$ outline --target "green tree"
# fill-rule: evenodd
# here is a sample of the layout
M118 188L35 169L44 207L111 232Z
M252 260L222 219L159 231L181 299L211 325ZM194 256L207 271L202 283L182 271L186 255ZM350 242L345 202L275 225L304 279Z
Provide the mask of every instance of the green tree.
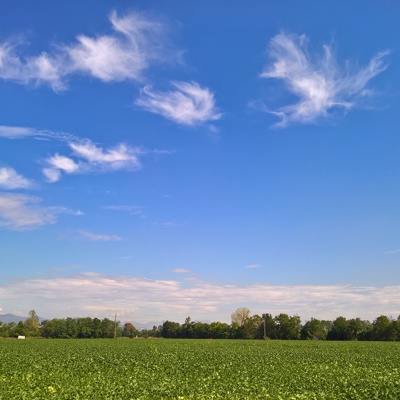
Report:
M133 338L134 337L139 333L137 329L135 328L133 324L128 322L129 323L125 323L122 332L122 336L125 337Z
M250 317L247 319L242 327L243 329L243 338L248 339L261 339L263 336L263 320L259 315L255 314L255 315Z
M76 318L67 317L65 321L66 337L72 338L76 338L78 337L79 329L78 323Z
M66 331L66 324L64 319L54 319L50 320L47 320L43 321L42 326L42 336L46 338L69 338Z
M276 335L278 339L289 340L295 340L300 339L301 325L301 321L299 316L289 316L286 314L282 313L274 318L276 326Z
M340 340L338 341L347 340L351 340L352 336L351 328L349 326L348 322L346 318L342 316L340 316L333 321L332 326L332 327L328 333L327 338L329 340Z
M25 330L26 328L24 322L20 321L15 325L15 326L12 331L13 332L9 332L13 335L11 336L26 335L26 331Z
M94 338L100 338L104 337L102 321L98 318L97 317L93 318L91 322L92 332L91 337Z
M332 321L328 320L321 320L321 324L327 333L332 329L333 323Z
M185 338L193 338L194 336L194 323L191 319L189 315L185 320L184 324L180 327L180 337Z
M351 340L358 340L362 338L365 333L370 331L372 327L370 322L368 321L362 320L359 318L353 318L348 321L348 328L350 332L351 338Z
M2 323L0 327L0 336L4 338L12 337L13 335L13 331L16 325L16 323L14 322L10 322L6 324L4 323Z
M301 339L312 340L325 340L328 332L324 326L324 325L320 320L313 318L311 318L309 322L308 320L303 326L301 330Z
M25 324L25 331L26 335L31 337L35 337L39 336L40 330L40 324L39 319L34 309L29 311L29 316L25 321L24 326Z
M163 322L161 334L163 338L176 338L179 336L180 330L180 324L176 322L167 321Z
M395 326L394 321L388 318L387 316L382 315L374 320L372 330L372 336L373 340L384 341L392 341L396 340L397 334Z
M193 333L194 337L199 338L210 338L211 336L210 329L210 325L206 323L200 322L196 322L193 327Z
M220 339L229 338L231 333L231 328L227 323L223 323L218 321L215 321L209 324L209 335L208 337L215 339Z
M86 318L77 318L78 334L78 338L92 338L93 334L92 319L88 317L84 317Z
M104 338L113 338L116 333L116 337L120 337L122 333L122 331L120 328L120 321L114 321L107 318L104 318L101 322L101 330L102 332L101 337Z
M392 321L393 329L396 339L394 340L400 341L400 314L397 319Z

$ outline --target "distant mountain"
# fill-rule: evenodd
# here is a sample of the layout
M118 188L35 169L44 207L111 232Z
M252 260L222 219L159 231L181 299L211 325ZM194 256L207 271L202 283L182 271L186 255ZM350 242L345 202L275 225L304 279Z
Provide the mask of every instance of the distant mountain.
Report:
M166 320L162 321L151 321L146 323L142 323L133 321L134 322L129 321L121 322L122 327L123 326L125 322L131 322L136 329L140 331L143 330L151 330L155 325L158 329L159 326L162 326L165 321ZM194 320L196 321L191 321L196 323L198 322L207 323L205 324L209 324L213 321L207 320L199 320L201 321Z
M25 322L24 321L26 320L26 317L21 317L11 314L0 314L0 321L4 323L8 323L13 322L17 323L21 321Z
M163 322L157 321L152 321L145 323L135 322L131 322L134 327L139 331L144 329L146 330L150 330L155 326L157 327L163 324Z
M28 318L26 317L22 317L11 314L0 314L0 321L4 323L14 322L17 323L21 321L23 322ZM44 319L38 316L39 321L40 323L44 321Z
M151 321L146 323L142 323L133 321L134 322L131 322L136 329L140 331L144 329L145 330L151 330L155 325L158 329L159 326L162 326L165 321ZM200 322L209 324L213 321L207 320L202 320L200 321L191 321L194 322ZM125 322L121 322L123 323L120 324L123 326ZM130 322L131 321L126 321L126 322Z

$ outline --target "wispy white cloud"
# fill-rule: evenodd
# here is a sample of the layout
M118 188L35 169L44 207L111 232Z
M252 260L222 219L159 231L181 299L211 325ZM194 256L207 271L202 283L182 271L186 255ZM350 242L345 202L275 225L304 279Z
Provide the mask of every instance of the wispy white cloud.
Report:
M49 182L52 183L57 182L61 178L62 172L69 174L79 172L80 167L75 161L68 157L59 155L60 154L55 154L54 156L50 157L46 160L47 167L43 169L43 173Z
M17 279L0 285L0 303L4 310L23 310L25 314L32 308L47 318L73 316L97 316L106 317L117 312L120 320L134 320L144 322L150 320L171 320L182 322L189 315L195 320L206 319L230 322L230 315L237 307L244 306L249 307L254 314L268 312L274 315L281 313L296 314L300 315L304 321L312 317L324 319L333 319L339 316L351 318L356 317L372 320L381 314L397 316L400 312L400 286L376 287L361 287L346 285L319 286L315 285L282 286L263 284L241 286L237 285L217 284L196 281L183 283L175 280L153 280L140 277L123 275L117 276L94 273L81 273L73 276L59 276L51 278Z
M82 35L77 37L79 43L67 48L67 53L73 62L72 70L87 72L91 75L103 81L120 81L128 79L141 80L143 71L147 68L151 62L161 59L165 56L162 44L165 43L165 28L161 23L153 21L136 12L120 18L114 11L110 18L115 34L92 38Z
M15 139L20 139L28 137L39 139L57 140L65 143L69 148L71 153L67 156L56 153L43 161L44 165L42 169L42 172L49 183L53 183L60 180L63 173L68 174L85 174L111 172L120 170L131 171L135 171L141 169L141 164L140 157L148 153L165 154L169 154L172 152L154 151L148 152L139 147L134 147L120 142L116 146L108 148L103 148L88 139L83 139L68 133L41 130L25 127L0 126L0 138Z
M58 206L52 206L48 208L56 214L66 214L76 216L82 216L86 214L80 210L74 210L66 207Z
M4 193L0 195L0 226L12 229L26 229L33 228L48 224L53 224L56 220L56 215L50 208L39 206L40 198L18 194L4 194Z
M72 157L68 157L57 154L46 159L46 166L42 171L49 182L57 182L61 177L62 173L73 174L79 174L99 172L107 172L121 170L137 170L141 168L139 157L144 152L139 148L129 146L125 144L118 144L117 146L107 149L99 147L88 139L80 140L68 141L68 145L72 151L72 155L77 159L75 161Z
M48 85L55 91L61 91L67 89L66 78L74 73L86 74L105 82L129 80L142 81L143 73L153 62L167 59L176 53L169 48L166 41L166 26L139 13L132 13L119 17L116 12L111 12L110 19L113 32L107 35L100 35L93 37L78 35L76 42L69 45L56 45L53 52L49 53L43 52L39 55L35 56L20 57L17 51L20 43L15 40L0 44L0 79L13 81L22 84Z
M249 264L248 266L247 264L245 268L250 269L258 269L262 267L260 264Z
M145 216L145 213L142 207L135 205L110 205L108 206L104 206L103 209L118 211L124 212L129 214L132 215L137 215L143 217Z
M79 166L71 159L67 157L56 154L56 155L48 159L49 163L49 164L53 166L54 168L59 169L66 172L67 173L72 173L79 169Z
M17 54L16 50L19 44L13 41L0 44L0 79L13 81L22 84L28 84L32 82L37 85L44 84L48 84L56 91L64 90L66 87L62 80L62 76L65 75L65 65L62 55L51 56L45 53L38 55L40 56L28 57L23 61Z
M393 250L386 251L382 254L396 254L400 253L400 249L397 249Z
M374 56L366 67L360 68L352 67L348 61L343 67L339 66L331 46L323 45L323 53L319 55L310 53L307 46L308 38L304 35L298 35L282 33L272 38L269 45L269 55L272 61L264 67L261 77L282 80L289 92L298 97L298 102L270 112L281 118L281 122L275 125L283 127L291 123L312 123L323 117L328 116L331 111L335 109L349 110L357 105L361 98L371 94L367 87L370 80L378 75L386 69L388 64L384 61L389 51L380 52Z
M79 211L76 211L63 207L40 206L41 198L19 194L0 193L0 227L3 227L16 230L23 230L35 228L45 225L52 224L56 222L58 214L63 214L82 215L83 213Z
M135 101L137 105L152 113L158 114L178 124L191 126L200 125L220 119L222 115L216 107L215 103L214 94L207 88L200 87L198 83L194 82L170 82L176 90L164 92L155 91L150 87L144 87L139 98Z
M86 239L92 241L119 241L123 239L121 237L116 235L98 234L83 230L79 230L81 231L78 231L80 239L81 238Z
M185 274L192 273L194 272L190 269L186 268L175 268L171 270L173 271L172 272L180 274Z
M0 138L11 139L21 139L29 137L42 140L44 139L66 141L64 142L69 142L80 139L76 136L68 133L43 130L35 129L30 127L12 126L0 126Z
M34 129L28 127L8 126L0 126L0 137L11 139L20 139L29 136L34 136L36 132Z
M132 169L136 169L140 168L140 162L138 156L142 153L141 149L136 147L134 148L124 144L119 144L112 148L105 150L97 146L89 140L68 143L76 156L87 161L92 166L96 166L101 169L104 168L107 170Z
M43 168L42 171L43 174L49 183L53 183L59 181L61 178L62 174L60 169L57 169L53 167L48 167L50 168Z
M26 178L19 174L13 169L9 167L0 168L0 188L9 190L20 189L28 189L33 187L34 185L32 181Z

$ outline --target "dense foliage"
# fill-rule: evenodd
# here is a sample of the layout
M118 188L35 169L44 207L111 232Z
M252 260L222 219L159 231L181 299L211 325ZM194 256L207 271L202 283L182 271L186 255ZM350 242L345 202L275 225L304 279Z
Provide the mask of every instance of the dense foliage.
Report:
M215 322L208 324L200 322L194 322L188 317L183 325L175 322L167 321L159 328L159 336L166 338L214 338L219 339L223 338L240 339L261 339L265 336L270 339L291 340L301 339L306 340L353 340L396 341L400 340L400 318L392 319L382 315L372 322L364 321L359 318L349 319L340 316L333 321L320 320L313 318L302 326L300 316L292 316L282 313L274 317L269 314L265 314L261 317L257 315L249 316L240 323L236 322L229 324Z
M150 330L139 331L130 323L125 323L122 327L119 321L115 321L105 318L101 320L97 318L72 318L45 320L40 325L35 310L30 311L30 317L24 322L4 324L0 322L0 337L15 337L20 334L33 337L82 339L87 338L142 337L227 339L261 339L265 337L270 339L293 340L349 340L400 341L400 317L393 319L382 315L375 319L372 323L359 318L347 319L341 316L332 321L320 320L312 318L302 325L300 317L296 315L292 316L282 313L274 317L270 314L256 315L251 316L248 309L242 308L232 314L232 324L218 322L206 323L193 321L188 316L183 324L166 320L159 328L155 326Z
M125 340L121 339L113 340L62 340L0 340L0 397L7 400L34 399L174 399L178 400L193 399L292 399L317 400L340 399L400 399L400 348L397 343L377 342L270 341L186 340Z

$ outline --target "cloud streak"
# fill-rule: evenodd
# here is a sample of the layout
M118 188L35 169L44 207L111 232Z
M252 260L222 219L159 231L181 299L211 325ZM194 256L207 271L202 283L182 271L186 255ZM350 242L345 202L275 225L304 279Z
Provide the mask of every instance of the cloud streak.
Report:
M186 268L175 268L171 270L173 271L171 272L178 274L189 274L194 272L190 269Z
M82 74L91 76L105 82L130 80L141 81L145 70L153 63L169 58L173 53L166 43L166 30L164 25L149 18L139 13L132 13L119 17L116 12L111 12L110 20L113 32L107 35L100 35L93 37L79 35L74 43L67 45L57 45L52 53L43 52L37 56L20 57L17 51L20 44L16 40L0 43L0 79L13 81L20 84L48 85L56 92L66 90L67 86L66 79L73 74Z
M349 110L358 105L361 98L371 95L371 91L367 89L368 82L387 68L386 58L388 50L375 55L366 67L360 68L353 67L347 62L342 68L338 63L331 47L327 45L323 45L323 53L319 55L310 53L308 49L308 38L304 35L298 35L281 33L271 39L268 51L271 61L264 68L260 76L264 78L275 79L282 81L289 92L298 98L298 102L280 108L274 111L266 110L282 119L276 126L284 127L291 123L315 123L318 119L329 116L334 109Z
M259 264L249 264L245 266L245 268L250 269L259 269L263 267Z
M51 86L54 91L58 91L66 89L66 87L62 80L62 76L66 74L65 65L62 54L53 56L43 53L38 56L32 57L27 57L24 61L15 53L19 43L14 41L10 41L0 44L0 79L13 81L20 84L28 84L32 82L36 85L47 84Z
M175 90L164 92L155 91L150 87L143 88L140 97L135 101L137 105L152 113L158 114L178 124L189 126L201 125L211 121L215 121L221 118L222 114L217 109L215 103L214 94L207 88L200 87L199 83L193 82L178 82L176 81L171 83Z
M142 207L135 205L107 205L109 206L104 206L101 208L108 210L117 211L126 213L130 215L134 215L139 216L143 218L147 215L146 214Z
M34 308L42 315L48 318L72 316L97 316L106 317L117 312L121 320L132 320L144 322L150 320L172 320L182 322L189 314L194 320L205 319L230 322L230 313L240 306L249 307L253 313L261 314L267 312L276 315L281 312L300 315L305 320L310 318L333 319L341 315L349 318L356 317L372 320L382 314L395 316L399 314L400 294L399 286L377 287L358 287L350 285L304 285L280 286L265 284L241 285L214 284L198 281L182 283L176 280L161 280L123 275L106 275L98 273L82 273L72 276L56 276L52 278L19 279L0 285L0 306L6 310L20 310L26 315L29 309Z
M44 225L51 224L56 221L56 217L53 211L49 208L43 207L39 205L40 199L36 197L28 196L20 194L0 194L0 226L18 230L34 228Z
M391 250L383 252L383 254L396 254L400 253L400 249L393 249L395 250Z
M4 138L13 139L20 139L24 138L28 136L33 136L38 133L37 132L37 131L33 129L28 127L8 126L0 126L0 137Z
M0 138L11 139L17 139L32 138L40 140L46 139L53 140L58 140L67 142L71 142L75 140L80 140L77 136L67 133L61 132L56 132L47 130L43 130L35 129L30 127L14 126L0 126Z
M108 241L119 241L123 239L119 236L115 235L97 234L87 231L83 230L79 230L81 231L78 231L79 235L79 237L87 240L94 241L103 241L101 242Z
M34 186L33 182L19 174L13 169L9 167L0 168L0 188L8 190L21 189L29 189Z
M68 145L72 151L72 156L69 157L57 154L46 159L45 162L46 166L42 171L49 183L54 183L61 179L62 173L71 174L81 174L105 172L110 172L120 170L137 170L141 168L139 157L143 152L141 149L132 147L125 144L118 144L117 146L107 149L103 149L87 139L81 140L67 141Z
M63 174L83 174L104 173L124 170L125 171L136 171L142 168L140 157L148 152L139 147L134 147L123 143L119 143L113 147L103 148L88 139L83 139L68 133L37 130L27 127L0 126L0 138L13 139L21 139L29 137L39 139L57 140L66 143L70 150L70 154L68 156L57 153L43 160L43 165L42 172L48 182L53 183L59 181ZM15 185L19 182L19 188L27 188L29 181L23 181L24 178L11 169L0 169L0 187L6 188L10 188L12 176L13 175ZM169 154L169 152L157 151L161 154Z
M19 194L4 193L0 193L0 227L3 227L14 230L24 230L37 228L46 225L55 223L59 214L83 215L83 213L79 211L75 211L64 207L46 207L40 205L41 199L37 197Z

